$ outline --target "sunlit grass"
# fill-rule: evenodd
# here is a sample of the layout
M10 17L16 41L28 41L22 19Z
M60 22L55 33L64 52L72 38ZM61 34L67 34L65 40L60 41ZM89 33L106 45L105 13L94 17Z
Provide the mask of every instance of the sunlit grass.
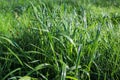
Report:
M119 80L120 75L120 67L119 69L120 63L120 49L119 51L120 45L120 14L119 7L115 5L109 6L111 3L106 3L106 6L105 6L98 1L94 2L95 0L91 2L87 0L86 1L68 0L60 0L56 1L50 0L52 1L46 0L47 1L41 0L29 1L29 0L24 3L21 0L8 4L7 0L4 1L2 0L0 4L1 11L0 12L0 51L0 79L3 80L9 79L12 80L26 80L24 79L33 80L105 80L112 79ZM7 9L8 6L12 6ZM99 6L94 5L98 4Z

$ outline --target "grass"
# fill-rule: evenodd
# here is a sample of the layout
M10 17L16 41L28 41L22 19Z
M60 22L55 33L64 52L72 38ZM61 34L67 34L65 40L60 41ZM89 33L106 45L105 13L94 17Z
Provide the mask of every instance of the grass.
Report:
M3 80L9 80L7 79L14 80L119 80L120 78L120 49L120 12L119 8L120 8L119 0L114 0L112 3L112 0L108 0L104 1L104 3L98 0L80 0L82 1L74 0L33 0L35 1L29 0L24 1L20 0L11 0L10 2L7 0L1 0L0 3L0 10L1 8L0 15L0 55L0 79Z

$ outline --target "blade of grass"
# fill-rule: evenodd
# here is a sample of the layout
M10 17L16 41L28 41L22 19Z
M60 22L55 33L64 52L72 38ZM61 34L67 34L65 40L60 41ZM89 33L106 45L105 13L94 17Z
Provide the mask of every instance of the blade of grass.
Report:
M69 76L66 76L66 79L75 80L79 80L77 78Z
M81 53L81 49L82 45L80 45L78 49L76 62L76 67L75 74L77 78L79 78L78 75L78 71L79 73L78 68L80 63L80 59L82 55Z
M7 80L5 79L14 73L22 69L20 68L18 68L14 70L9 73L4 77L3 78L2 80Z
M9 47L8 49L12 55L14 55L22 66L23 66L23 63L16 53L14 53Z
M67 66L66 65L63 61L61 61L62 65L62 71L61 76L61 80L65 80L67 71L66 70Z
M34 68L33 68L29 65L26 63L25 65L29 67L31 69L33 69L29 72L28 73L27 75L29 75L36 71L43 69L47 67L50 67L50 64L44 63L39 65Z

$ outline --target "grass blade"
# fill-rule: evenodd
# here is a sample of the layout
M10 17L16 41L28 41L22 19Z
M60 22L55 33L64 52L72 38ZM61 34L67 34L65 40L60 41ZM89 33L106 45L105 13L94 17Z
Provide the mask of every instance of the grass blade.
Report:
M14 70L7 74L2 80L6 80L7 77L16 72L22 69L20 68L18 68Z
M12 55L14 55L22 66L23 66L23 63L16 53L14 53L9 47L8 49Z

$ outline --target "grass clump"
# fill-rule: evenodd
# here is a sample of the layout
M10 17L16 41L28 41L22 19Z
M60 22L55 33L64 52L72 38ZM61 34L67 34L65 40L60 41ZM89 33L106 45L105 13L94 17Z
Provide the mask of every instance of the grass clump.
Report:
M0 73L0 79L3 80L9 79L12 80L22 80L26 79L31 80L74 80L109 80L107 79L114 80L119 80L120 76L120 60L119 56L120 50L119 51L120 45L120 30L119 7L118 0L114 1L115 5L108 6L113 3L107 1L103 4L97 0L93 0L89 1L89 0L84 1L84 0L79 1L75 0L45 0L47 1L41 0L36 0L32 1L27 0L24 2L21 0L15 2L11 0L11 4L6 0L0 2L3 3L0 7L2 10L0 16L0 25L1 23L0 30ZM12 6L9 9L8 6Z

